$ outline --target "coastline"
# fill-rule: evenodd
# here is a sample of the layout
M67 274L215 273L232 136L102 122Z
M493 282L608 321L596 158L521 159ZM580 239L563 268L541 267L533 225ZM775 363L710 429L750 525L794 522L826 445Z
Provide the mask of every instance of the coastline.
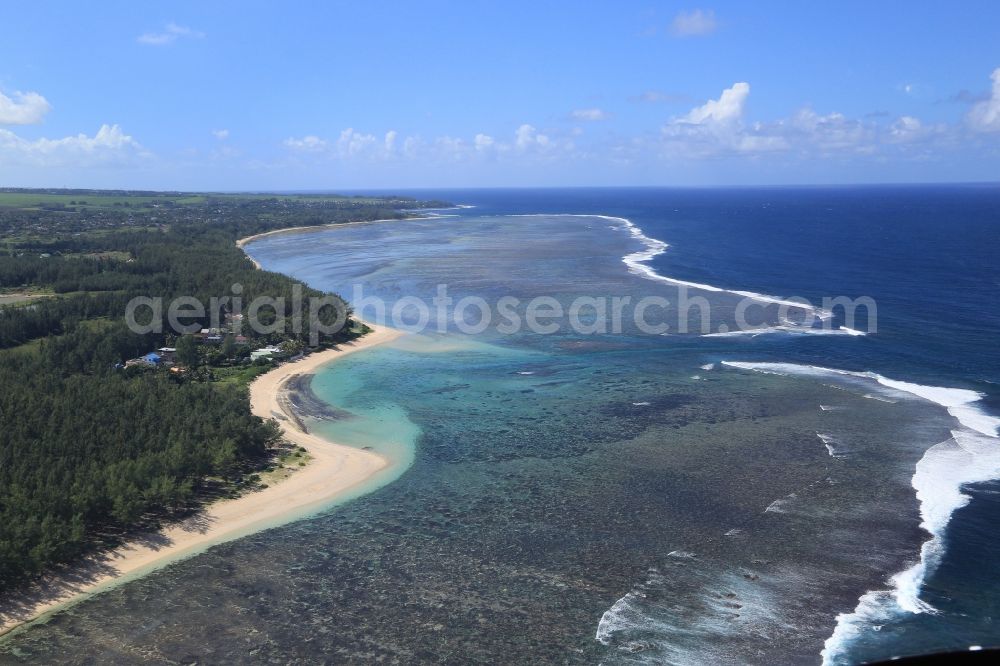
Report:
M373 331L348 344L311 354L299 360L281 365L255 379L249 386L251 413L262 418L277 420L287 441L306 450L312 460L274 485L235 498L212 503L188 518L158 530L136 536L114 550L90 556L80 562L69 565L33 584L17 598L0 599L0 637L28 624L122 583L138 578L160 567L195 555L215 545L296 520L347 496L391 465L393 461L376 453L336 443L307 432L290 408L284 395L289 381L314 373L321 367L356 352L389 342L404 334L400 330L368 324ZM268 234L261 234L236 241L240 248L252 240ZM249 257L259 270L261 264Z
M385 218L373 220L362 220L350 222L338 222L315 225L310 225L277 229L252 235L238 239L235 244L239 248L243 250L248 243L274 235L314 231L326 229L370 224L395 221L400 222L405 221L427 219L433 215L421 215L399 218ZM259 262L246 252L247 257L259 271L263 269Z
M251 409L254 414L263 418L277 418L288 442L306 449L313 460L280 483L233 499L216 502L189 518L158 531L139 536L113 551L93 556L33 586L25 596L0 603L0 636L47 614L61 609L120 583L136 578L164 565L198 554L209 547L300 518L357 488L390 465L391 461L375 453L331 442L300 429L294 417L286 412L282 400L283 387L291 378L315 372L318 368L353 353L396 339L402 332L382 327L350 344L312 354L298 361L282 365L256 379L250 386Z

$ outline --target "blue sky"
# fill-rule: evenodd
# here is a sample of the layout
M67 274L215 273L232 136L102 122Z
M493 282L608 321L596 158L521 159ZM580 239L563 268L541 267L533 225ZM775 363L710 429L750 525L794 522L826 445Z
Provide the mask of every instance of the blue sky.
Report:
M1000 168L1000 2L674 3L468 2L186 3L16 3L5 8L0 54L0 185L182 189L304 189L579 185L734 185L824 183L997 181Z

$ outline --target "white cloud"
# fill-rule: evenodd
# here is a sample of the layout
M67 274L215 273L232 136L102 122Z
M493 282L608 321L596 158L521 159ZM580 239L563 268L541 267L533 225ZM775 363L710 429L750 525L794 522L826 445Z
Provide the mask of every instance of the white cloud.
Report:
M703 105L693 109L680 121L695 124L730 123L739 120L742 115L744 106L750 91L750 85L745 82L738 82L723 91L718 100L709 100Z
M922 133L923 126L919 119L911 116L902 116L895 121L890 128L890 134L895 138L899 140L908 140L913 137L918 136Z
M749 83L738 82L723 91L718 99L712 99L690 110L686 115L672 119L662 129L668 152L676 156L705 157L723 152L772 150L783 147L782 142L775 137L770 137L758 127L749 130L742 125L742 118L745 104L750 92Z
M461 138L448 136L443 136L435 139L433 145L433 152L435 158L451 161L461 161L467 158L470 154L470 147L468 143Z
M12 98L7 96L0 92L0 125L18 125L37 124L41 122L45 114L51 110L51 106L45 98L36 92L23 93L15 91Z
M571 113L571 117L575 120L584 121L602 121L610 118L610 114L603 110L598 108L590 108L584 109L575 110Z
M484 152L489 150L495 146L496 142L494 138L488 135L480 133L475 136L474 141L475 149L480 152Z
M397 146L400 134L394 130L387 131L380 140L374 134L358 132L352 128L345 128L339 135L336 141L332 143L316 135L308 135L301 138L290 137L283 142L285 147L297 152L321 154L342 159L386 159L398 155ZM413 145L408 139L403 142L403 153L413 149Z
M503 141L484 133L478 133L469 138L443 135L427 139L417 136L403 136L395 130L388 130L380 139L374 134L347 128L340 133L336 141L329 141L317 135L287 138L282 144L288 149L304 155L308 154L323 159L335 159L358 164L364 162L411 161L419 160L428 163L468 162L517 156L524 160L551 160L573 154L575 144L567 137L557 138L539 131L527 122L516 128L510 141Z
M83 134L57 139L42 138L35 140L26 140L7 130L0 129L0 154L5 162L29 164L46 167L59 166L88 166L128 161L136 157L144 157L150 155L130 136L125 134L118 125L103 124L93 137Z
M230 133L228 129L215 129L217 130L212 130L212 134L219 140L225 140L229 138Z
M779 126L787 126L789 135L800 143L809 145L825 151L833 151L870 146L875 139L874 126L857 120L849 119L842 114L836 112L823 115L818 114L811 109L805 108L797 112L789 122L782 121Z
M789 118L768 122L746 122L744 116L751 88L747 82L738 82L723 91L720 96L692 109L686 115L672 119L663 127L662 132L669 154L682 157L709 157L722 154L757 154L779 151L791 151L826 154L838 151L869 152L878 141L877 125L848 118L837 112L822 115L809 108L801 109ZM924 135L925 130L915 118L905 116L890 128L887 140L897 143Z
M314 135L308 135L301 138L290 137L283 142L285 146L293 150L303 152L320 152L326 150L328 145L326 141Z
M171 44L181 38L203 38L205 34L185 26L170 22L165 26L164 31L144 33L137 38L137 41L142 44L156 46L163 46Z
M537 132L536 128L529 124L522 124L515 132L515 145L518 150L524 151L536 148L545 149L551 145L550 138L546 135Z
M670 27L671 34L680 37L707 35L715 31L717 27L714 10L706 10L696 9L691 11L681 11L674 18Z
M955 125L928 124L909 114L889 119L888 114L851 118L837 112L820 113L807 106L775 119L758 120L749 118L751 84L739 80L708 100L664 122L658 135L592 137L576 127L541 130L529 123L519 124L511 133L495 134L482 132L464 136L443 135L434 137L407 136L391 129L382 134L346 129L329 141L314 135L287 139L284 145L293 150L351 163L416 162L427 165L504 163L514 168L535 168L559 162L567 165L586 160L612 165L637 164L649 159L687 160L716 159L768 160L786 165L799 161L868 157L883 159L893 156L928 160L963 141L963 135ZM999 92L976 108L973 120L985 129L991 121L1000 124L994 104L1000 97ZM577 119L606 117L602 109L580 109L574 114ZM1000 69L993 78L1000 79Z
M375 136L371 134L362 134L356 131L352 128L348 128L342 131L337 143L337 149L341 156L348 157L358 156L368 151L368 149L377 144L377 140Z
M418 137L409 136L404 140L402 152L404 156L410 159L416 158L423 147L423 143Z
M991 75L992 83L992 90L989 98L973 105L966 118L968 123L972 129L982 132L993 132L1000 131L1000 68L996 68Z

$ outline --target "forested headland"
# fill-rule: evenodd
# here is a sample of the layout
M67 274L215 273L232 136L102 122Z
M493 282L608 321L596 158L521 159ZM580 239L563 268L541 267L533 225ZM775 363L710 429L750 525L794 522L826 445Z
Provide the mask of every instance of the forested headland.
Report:
M222 330L215 345L164 328L162 333L134 333L125 323L126 306L134 297L194 297L206 303L240 283L245 303L259 296L291 298L296 289L307 297L323 295L286 276L257 269L234 243L239 237L291 227L402 217L406 210L447 205L399 198L4 189L0 191L0 304L0 353L0 589L10 588L95 548L111 546L130 532L191 511L208 499L250 488L281 436L277 426L252 415L245 383L267 368L268 360L250 361L251 350L266 345L290 355L310 346L309 326L261 335L246 327L239 337ZM319 336L319 346L329 346L363 333L362 327L350 321L350 312L326 311L324 317L347 316L348 325L336 333ZM126 362L165 346L177 350L178 362L171 368ZM228 312L219 311L192 321L205 328Z

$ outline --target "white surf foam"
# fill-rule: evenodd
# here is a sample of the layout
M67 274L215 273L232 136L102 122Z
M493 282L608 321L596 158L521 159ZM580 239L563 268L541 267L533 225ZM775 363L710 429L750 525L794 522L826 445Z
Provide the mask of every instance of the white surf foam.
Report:
M511 217L587 217L603 219L614 222L629 232L631 236L644 245L644 249L625 255L622 260L632 273L650 280L712 292L734 294L759 302L785 306L806 313L815 319L826 320L832 317L831 312L800 302L744 290L727 289L702 283L682 280L659 274L647 263L668 249L669 245L661 240L649 237L640 228L627 218L596 214L518 214ZM753 333L765 332L771 328L758 331L749 331ZM826 329L810 329L818 331L826 331ZM808 326L800 326L805 330Z
M964 484L1000 479L1000 447L996 438L964 429L952 431L953 437L930 448L918 463L912 483L920 502L921 526L933 536L922 545L919 562L891 578L892 590L873 591L862 596L853 612L839 615L834 632L826 642L822 653L824 665L838 664L852 641L868 629L887 621L900 612L917 613L935 613L935 609L919 597L926 576L936 568L945 552L944 533L953 513L970 502L970 497L961 491Z
M891 379L873 372L859 372L790 363L783 363L723 361L723 365L770 374L787 375L803 375L820 377L843 376L874 380L880 385L896 391L910 394L942 406L964 426L989 437L997 437L997 430L1000 425L1000 417L988 414L975 404L983 398L983 394L973 390L956 388L929 386Z
M622 260L633 273L649 279L711 292L730 293L748 298L760 302L787 306L811 314L820 319L826 318L828 313L816 307L799 302L787 300L778 297L742 290L727 289L702 283L682 280L661 275L646 263L666 251L669 245L663 241L646 236L642 229L626 218L606 217L622 223L633 237L645 245L645 249L626 255Z
M708 363L703 365L699 367L703 370L710 371L714 369L716 364L712 363Z
M944 532L954 512L968 503L971 498L961 491L964 485L1000 478L1000 439L997 434L1000 418L987 413L977 405L984 395L969 389L929 386L891 379L872 372L865 373L786 363L722 362L730 367L784 375L827 376L836 375L870 380L894 392L906 394L943 406L962 428L950 431L953 437L929 448L918 462L911 482L920 506L921 525L932 537L922 545L919 562L890 578L891 590L871 591L862 596L853 612L839 615L835 629L822 650L823 663L829 665L840 663L849 643L867 628L886 621L899 613L934 613L935 609L919 597L926 577L939 564L945 548Z
M868 333L841 326L834 328L812 327L786 324L756 328L751 328L744 330L718 332L705 334L704 337L734 337L748 335L752 337L770 334L803 335L835 335L864 336Z
M840 457L837 452L834 446L836 440L832 436L816 432L816 436L821 440L831 457Z
M604 645L611 645L615 633L649 621L643 611L635 602L641 598L641 591L630 591L614 603L608 610L603 613L598 625L595 638Z
M772 502L765 508L764 513L787 513L788 507L797 497L797 493L790 493L790 494L782 498L777 499Z
M434 208L407 209L407 212L415 212L434 211L457 210L469 209L476 208L476 205L460 204L455 204L457 205ZM453 217L458 215L452 215Z

